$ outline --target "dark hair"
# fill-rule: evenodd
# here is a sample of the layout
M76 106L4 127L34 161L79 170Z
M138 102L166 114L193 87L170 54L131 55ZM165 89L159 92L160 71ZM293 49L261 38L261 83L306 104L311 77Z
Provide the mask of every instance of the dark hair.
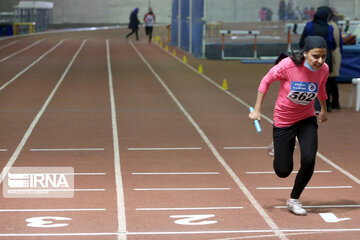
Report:
M300 50L296 52L292 51L290 56L291 60L295 63L296 66L299 66L304 62L305 58L303 53L305 52L302 50Z
M282 52L275 61L274 64L275 65L276 65L282 60L285 58L290 57L291 60L298 66L300 66L303 62L305 58L301 49L300 51L294 52L295 51L287 52Z

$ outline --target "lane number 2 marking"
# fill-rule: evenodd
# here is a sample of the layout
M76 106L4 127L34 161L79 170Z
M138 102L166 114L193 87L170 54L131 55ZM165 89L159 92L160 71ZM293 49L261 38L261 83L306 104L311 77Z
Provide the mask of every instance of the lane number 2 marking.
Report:
M64 227L70 224L66 223L54 223L54 221L61 221L68 220L72 220L71 218L63 217L43 216L45 217L34 217L26 219L26 222L28 222L27 226L31 227L46 228Z
M217 221L199 221L214 217L216 216L213 214L206 214L204 215L173 215L169 217L172 218L179 218L178 220L174 221L176 224L183 225L208 225L217 223Z

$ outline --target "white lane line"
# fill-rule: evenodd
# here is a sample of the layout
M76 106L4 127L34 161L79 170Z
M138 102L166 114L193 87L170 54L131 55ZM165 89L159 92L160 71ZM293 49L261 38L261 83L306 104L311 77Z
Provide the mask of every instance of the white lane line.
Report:
M342 173L351 179L358 184L360 184L360 179L356 177L336 164L331 161L323 155L321 153L317 152L317 156L321 158L324 161Z
M267 146L263 147L259 146L261 147L224 147L224 149L229 150L245 150L260 149L268 149L268 148Z
M30 189L22 189L19 191L25 191L25 192L29 191L46 192L71 192L75 191L80 192L92 192L92 191L96 192L101 191L105 191L105 189L38 189L32 188Z
M19 41L20 40L15 40L17 41L13 41L0 47L0 49L2 49L12 45Z
M80 52L86 42L86 40L84 40L81 45L77 51L74 55L60 79L52 91L44 104L30 125L13 154L6 165L3 169L0 176L0 184L1 184L5 177L8 171L12 166L17 159L19 155L31 134L36 125L45 111L50 102L63 81L68 72L76 58ZM61 41L57 46L61 44L63 42Z
M86 211L106 211L106 209L104 208L86 208L82 209L0 209L0 212L69 212Z
M73 175L78 176L86 176L91 175L89 176L94 175L94 176L101 175L106 175L106 173L73 173Z
M162 172L164 173L132 173L132 175L217 175L220 173L218 172L166 172L168 173Z
M32 44L12 54L8 56L3 58L4 59L0 59L0 63L5 61L16 55L29 49L38 44L45 39L40 39L42 40L39 40Z
M57 43L57 44L47 51L32 63L29 65L16 75L10 80L6 83L4 84L0 87L0 91L1 91L10 84L27 71L42 59L47 55L54 50L64 42L66 40L62 40Z
M219 191L226 190L230 190L230 188L136 188L133 190L138 191L216 191L221 190Z
M348 189L353 187L351 186L320 186L316 187L305 187L305 189ZM262 190L284 190L293 189L293 187L258 187L255 189Z
M114 158L115 179L116 187L117 198L118 220L118 233L126 233L126 222L125 207L124 192L121 171L120 157L119 142L117 124L115 99L114 94L112 73L111 64L109 44L109 40L106 40L107 63L108 69L108 74L109 88L111 109L112 131L113 136ZM118 234L118 240L126 240L126 234Z
M164 151L169 150L200 150L203 148L199 147L187 147L189 148L181 147L177 148L128 148L129 151L157 151L166 150Z
M227 94L240 103L244 105L248 110L251 106L235 95L229 91L224 91L221 85L218 84L208 77L202 73L201 73L196 69L190 65L186 63L185 63L180 59L169 52L160 47L161 46L155 45L158 47L168 54L187 67L204 78L206 80L222 91ZM360 185L360 179L356 177L349 172L342 168L341 167L330 160L323 155L321 153L317 152L317 156L330 165L355 182ZM266 120L271 124L273 124L273 122L270 118L263 114L261 114L261 117Z
M168 87L148 62L130 40L129 42L130 44L150 70L167 92L176 104L196 130L202 138L218 161L228 173L237 185L241 191L245 194L248 199L261 216L266 222L272 230L274 234L282 240L288 240L284 233L280 231L277 225L267 213L263 207L259 203L236 174L227 163L219 153L213 144L207 136L200 127L186 110ZM225 93L229 93L228 91L224 91ZM221 86L216 85L221 89Z
M136 208L137 211L166 211L191 210L231 210L242 209L245 207L194 207L190 208Z
M130 236L137 235L185 235L208 234L222 234L245 233L270 233L274 231L265 229L263 230L227 230L221 231L223 230L213 231L194 231L172 232L118 232L120 233L114 232L102 232L78 233L80 232L74 233L6 233L0 234L0 237L48 237L71 236L117 236L126 234ZM307 233L305 232L323 233L334 232L332 233L353 232L360 232L360 228L350 228L348 229L286 229L280 230L284 232L293 233Z
M103 151L106 149L102 148L60 148L58 149L30 149L30 151L35 152L47 152L51 151L49 152L60 151Z
M312 205L304 206L303 204L303 208L360 208L360 205ZM274 208L280 209L287 208L287 206L275 206Z
M273 171L266 171L262 172L246 172L246 174L275 174L275 172ZM314 171L314 175L316 172L316 174L321 173L332 173L332 171L330 170L321 170L319 171ZM299 172L297 171L292 171L291 174L296 174Z
M8 149L0 149L0 152L4 152L8 151Z

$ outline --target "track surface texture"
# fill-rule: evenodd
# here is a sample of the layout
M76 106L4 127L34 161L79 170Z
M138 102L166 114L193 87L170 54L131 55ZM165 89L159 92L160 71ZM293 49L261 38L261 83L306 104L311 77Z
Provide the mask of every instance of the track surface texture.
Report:
M238 61L212 61L196 59L174 46L167 46L166 36L156 43L148 44L141 28L139 42L132 37L125 39L128 29L107 29L109 30L53 32L0 40L0 147L1 185L3 189L8 167L72 167L74 171L74 196L70 198L9 198L2 195L0 201L0 239L83 239L174 240L257 239L306 240L315 239L338 240L358 240L360 235L360 165L359 158L360 114L347 106L350 94L350 84L339 84L341 109L331 111L328 122L319 125L319 145L315 173L300 199L308 212L307 216L300 217L289 213L285 207L296 173L285 179L280 179L273 173L271 156L267 154L267 147L272 141L272 114L278 87L275 83L267 95L263 106L262 133L258 134L248 118L249 106L254 104L259 82L272 65L268 64L243 64ZM295 148L294 171L299 169L299 149ZM227 91L222 88L225 79L228 86Z

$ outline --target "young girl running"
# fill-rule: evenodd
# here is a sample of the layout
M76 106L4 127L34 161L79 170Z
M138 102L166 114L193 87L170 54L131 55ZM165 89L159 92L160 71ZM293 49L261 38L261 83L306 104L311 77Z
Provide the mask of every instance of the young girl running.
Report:
M273 166L276 173L279 177L284 178L289 176L293 169L293 156L296 137L298 138L301 154L301 166L296 178L289 200L287 200L287 206L289 211L297 215L306 215L306 211L298 200L300 196L312 176L314 170L316 154L318 145L317 124L317 120L314 108L314 99L318 97L321 107L321 111L318 117L320 123L327 121L327 114L326 101L327 97L325 87L329 72L327 64L325 63L327 51L327 43L322 37L316 36L308 36L305 40L304 48L300 51L282 60L269 71L262 79L259 87L255 106L249 117L252 121L257 120L261 120L261 111L262 103L270 85L276 81L280 81L280 86L275 106L273 123L274 159Z

